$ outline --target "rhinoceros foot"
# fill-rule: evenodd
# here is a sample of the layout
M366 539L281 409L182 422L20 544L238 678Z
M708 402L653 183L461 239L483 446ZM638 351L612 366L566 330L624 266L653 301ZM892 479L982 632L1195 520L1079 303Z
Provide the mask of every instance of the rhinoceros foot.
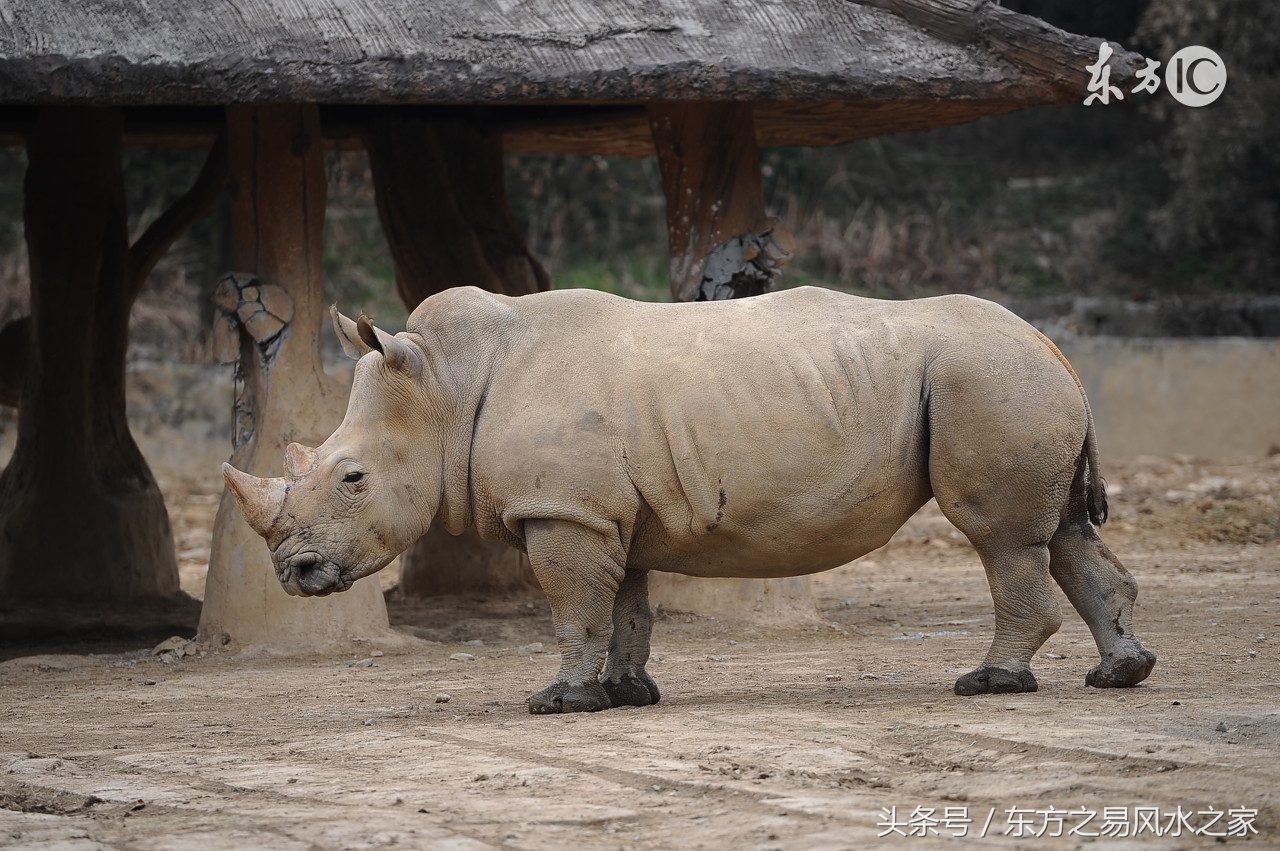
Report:
M655 681L646 672L641 671L639 676L624 674L617 680L602 679L601 684L605 690L613 706L646 706L658 703L660 699L660 691Z
M1086 685L1097 688L1131 687L1146 679L1153 669L1156 662L1156 655L1139 644L1132 654L1110 658L1091 670L1086 677Z
M543 690L529 697L527 703L531 714L553 714L575 712L593 712L611 708L613 705L604 687L598 682L592 681L581 685L572 685L561 682L555 682Z
M1038 683L1030 670L1012 671L997 667L984 666L974 670L960 677L956 682L954 688L955 695L968 696L982 694L1004 694L1038 691Z

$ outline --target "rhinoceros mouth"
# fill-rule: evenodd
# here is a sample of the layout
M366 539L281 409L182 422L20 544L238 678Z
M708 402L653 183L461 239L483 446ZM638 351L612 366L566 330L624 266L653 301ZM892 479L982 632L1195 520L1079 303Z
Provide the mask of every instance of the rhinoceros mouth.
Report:
M293 555L279 562L277 568L278 578L287 593L297 596L326 596L332 593L343 591L350 587L351 582L337 565L315 552L301 552Z

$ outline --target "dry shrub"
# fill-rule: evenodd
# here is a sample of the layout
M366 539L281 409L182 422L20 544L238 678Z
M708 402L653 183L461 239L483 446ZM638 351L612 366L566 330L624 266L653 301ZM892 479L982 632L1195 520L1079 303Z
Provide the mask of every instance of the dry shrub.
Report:
M829 285L863 289L876 296L908 297L926 292L974 292L990 289L996 285L996 268L990 239L983 238L976 244L957 236L947 219L945 207L932 216L917 214L893 216L884 210L858 209L846 223L823 211L796 213L800 205L791 205L787 224L795 232L799 257L806 258L804 269Z
M1232 500L1204 499L1182 506L1176 515L1186 523L1186 527L1192 536L1199 540L1216 543L1263 544L1280 539L1280 511L1274 501L1264 497L1242 500Z

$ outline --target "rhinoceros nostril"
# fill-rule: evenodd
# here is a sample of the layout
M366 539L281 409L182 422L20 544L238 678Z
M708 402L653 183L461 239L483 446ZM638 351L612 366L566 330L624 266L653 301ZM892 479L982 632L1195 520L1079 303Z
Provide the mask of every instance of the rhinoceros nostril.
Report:
M297 584L298 589L305 595L314 595L328 592L336 579L336 571L330 569L323 557L316 553L301 553L290 558L287 563L288 570Z

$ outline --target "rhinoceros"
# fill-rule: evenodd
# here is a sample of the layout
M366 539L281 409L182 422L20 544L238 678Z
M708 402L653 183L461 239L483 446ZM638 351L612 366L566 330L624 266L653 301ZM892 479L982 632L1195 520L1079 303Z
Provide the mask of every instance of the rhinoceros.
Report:
M342 346L358 362L345 420L320 447L287 446L284 477L259 479L224 464L225 480L251 527L266 539L279 580L291 595L326 596L382 568L438 522L455 535L469 528L525 551L550 604L562 663L552 684L527 699L532 713L587 711L658 702L660 690L647 671L652 620L646 583L650 570L704 577L788 577L828 570L878 549L931 497L979 552L994 600L995 636L982 665L955 681L960 695L1036 691L1031 658L1063 620L1049 580L1054 579L1091 630L1102 660L1085 678L1090 687L1129 687L1147 678L1156 660L1131 629L1137 583L1094 531L1108 513L1090 408L1079 380L1057 348L1037 330L996 304L965 295L887 302L806 287L738 300L681 304L641 303L594 291L562 290L511 298L468 287L449 289L424 301L396 336L331 311Z

